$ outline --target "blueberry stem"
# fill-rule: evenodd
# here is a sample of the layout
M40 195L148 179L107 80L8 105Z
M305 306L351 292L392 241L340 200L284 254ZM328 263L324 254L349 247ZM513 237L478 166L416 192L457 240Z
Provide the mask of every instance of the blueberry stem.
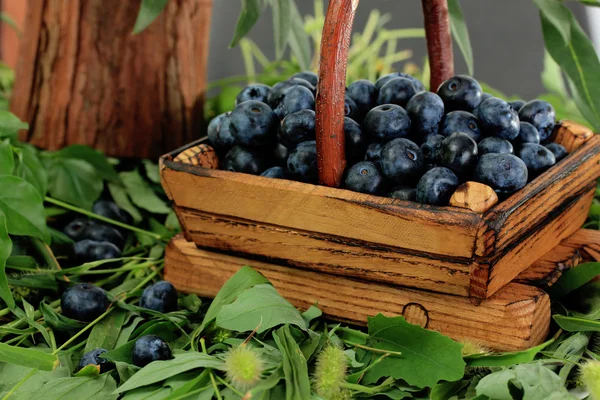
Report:
M157 240L164 241L168 241L161 236L161 235L138 228L109 218L104 217L86 210L69 204L53 198L46 196L44 201L64 208L87 216L91 218L99 220L122 228L151 237Z
M115 309L112 307L110 307L102 314L83 328L80 331L70 338L54 351L52 354L55 355L59 352L88 330L90 329L107 315Z

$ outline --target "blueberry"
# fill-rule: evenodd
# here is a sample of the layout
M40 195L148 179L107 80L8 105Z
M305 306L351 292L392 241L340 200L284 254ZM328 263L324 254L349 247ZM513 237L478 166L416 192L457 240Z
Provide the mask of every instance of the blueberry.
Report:
M299 78L305 80L314 86L317 86L318 82L318 78L317 74L311 71L303 71L292 75L291 79L292 78Z
M82 263L113 259L121 257L121 250L114 244L105 241L101 242L87 239L74 243L72 248L74 256L77 261Z
M360 125L351 118L345 117L344 122L345 144L346 159L350 165L364 159L365 154L368 143L368 139L366 134L362 129Z
M124 248L125 240L121 233L116 229L110 226L105 225L101 224L90 224L88 223L83 234L82 239L87 239L98 242L108 242L113 244L119 248Z
M236 144L235 139L230 129L230 119L231 111L220 115L212 119L208 127L208 138L215 149L222 150L228 150Z
M237 95L236 100L236 106L243 102L252 100L267 103L268 95L271 89L270 86L262 84L252 84L247 86Z
M268 161L264 152L254 149L249 149L239 146L234 146L226 155L221 169L233 172L238 172L258 175L264 171L268 166Z
M496 136L503 139L512 140L518 136L519 132L519 118L517 112L513 110L507 102L498 98L492 97L482 101L477 110L477 116L480 122L480 125L484 133L489 136Z
M522 188L526 185L528 177L527 167L523 161L514 155L510 154L503 154L494 153L481 156L475 169L473 177L475 181L485 184L491 187L499 194L511 194Z
M278 105L275 109L275 114L281 119L292 113L305 109L309 109L314 110L315 104L315 99L313 93L305 87L297 85L285 91Z
M114 368L115 364L104 358L100 357L101 354L107 353L107 350L99 348L100 349L95 349L88 352L83 355L79 362L76 371L80 370L89 365L95 365L100 367L100 373L104 373Z
M267 103L274 109L277 107L284 96L285 92L291 88L297 86L303 86L305 87L314 94L315 92L315 87L309 82L303 79L299 78L290 78L289 80L280 82L273 86L268 96Z
M532 124L525 122L520 122L520 127L519 134L515 141L518 143L531 143L540 144L540 136L538 131Z
M425 169L425 160L419 147L413 142L407 139L399 138L391 141L384 146L381 152L381 156L380 163L383 174L388 178L397 183L412 183L418 181Z
M561 160L566 157L568 153L564 146L561 145L556 143L550 143L545 145L545 147L553 153L557 162Z
M230 117L230 129L238 145L246 147L259 147L267 145L274 140L277 124L277 120L274 112L267 104L257 101L250 100L242 103L235 107Z
M494 153L503 154L513 154L514 151L512 143L507 140L496 137L487 137L480 141L478 144L479 155Z
M349 97L347 96L345 97L344 112L344 116L352 119L356 121L360 120L359 119L359 112L357 104Z
M439 125L444 115L444 104L442 100L437 94L430 92L419 92L411 98L407 105L406 110L411 119L414 132L421 137L425 137L430 134L438 132Z
M158 336L154 335L146 335L138 338L135 342L132 351L133 364L139 367L143 367L154 361L173 359L172 353L168 343Z
M85 283L80 283L70 287L62 294L61 301L61 307L63 315L69 318L85 322L90 322L94 320L104 313L109 308L109 301L106 292L102 289L93 285Z
M368 161L379 162L381 157L381 152L383 148L385 145L385 143L381 143L375 142L377 143L371 143L367 148L365 155L365 161Z
M393 78L388 81L379 91L377 103L380 105L385 104L394 104L405 107L410 99L417 93L411 81L405 78Z
M419 181L416 190L416 201L420 203L433 205L444 206L448 205L450 198L459 185L459 181L456 175L450 170L444 167L435 167L424 174Z
M481 87L477 81L471 77L463 75L458 75L443 82L438 89L437 93L442 99L444 103L446 111L450 111L461 110L471 112L481 103L483 91Z
M479 125L478 119L471 113L464 111L452 111L447 114L442 121L438 133L444 136L449 136L456 132L463 132L469 135L474 140L477 142L481 139L482 135Z
M406 186L398 186L388 193L388 197L408 201L416 201L416 189L412 187Z
M285 117L281 123L279 131L280 140L286 147L291 148L295 147L299 143L309 140L315 139L315 132L316 116L314 110L300 110Z
M395 72L381 77L376 81L375 85L377 90L379 90L388 82L392 79L400 77L408 79L412 82L414 87L417 92L424 91L425 88L422 82L410 75L405 73Z
M76 218L76 219L67 224L63 230L63 231L67 236L76 241L82 240L84 238L84 234L89 222L87 219L81 218Z
M400 106L391 104L387 104L378 106L370 110L364 118L363 127L367 133L374 141L385 142L395 138L399 138L408 136L411 125L411 121L405 109Z
M427 136L425 142L421 146L421 151L426 162L430 164L433 164L437 162L437 158L442 142L446 137L438 134L434 134Z
M175 288L169 281L159 281L145 288L140 299L140 307L145 308L163 313L166 313L177 310L177 302L178 296Z
M316 141L306 141L299 144L290 154L288 158L287 165L288 171L297 179L305 182L314 183L318 182L317 156L316 149Z
M452 170L458 174L464 174L472 170L478 159L478 148L477 144L468 134L461 132L457 132L444 139L441 145L439 153L439 161L442 166Z
M529 178L533 179L556 163L555 155L547 148L539 144L531 143L523 143L517 150L517 156L526 164L529 174Z
M309 81L308 80L297 77L291 77L289 80L292 84L302 86L310 90L313 95L316 93L316 85L314 85Z
M126 224L130 224L134 221L130 214L123 210L118 207L114 202L110 201L103 200L99 200L93 205L92 212L98 215L121 222Z
M346 96L350 97L357 105L359 112L358 120L361 121L371 108L375 107L377 100L377 90L374 84L367 80L357 80L348 86L346 92Z
M368 161L362 161L353 165L347 172L345 180L345 187L350 190L363 193L372 194L376 194L380 193L384 184L384 179L378 167L374 162Z
M540 100L534 100L523 105L518 114L520 120L524 122L529 122L538 129L540 136L540 140L543 142L547 140L551 135L555 125L556 119L554 108L548 102Z
M285 179L286 177L286 170L283 168L279 166L275 166L268 169L264 171L261 175L261 176L270 178L281 179Z
M273 162L278 166L286 166L287 162L287 159L289 155L289 149L285 146L279 142L277 142L270 152Z
M520 110L526 103L524 100L516 100L509 102L510 106L516 111L519 112Z

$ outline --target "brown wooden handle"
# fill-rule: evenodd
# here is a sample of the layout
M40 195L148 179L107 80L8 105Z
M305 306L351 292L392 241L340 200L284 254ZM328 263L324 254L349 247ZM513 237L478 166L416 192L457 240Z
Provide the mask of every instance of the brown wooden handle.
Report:
M436 92L439 86L446 80L454 76L454 67L452 41L447 0L422 0L422 4L430 67L431 72L430 77L430 91Z
M316 126L317 160L320 184L332 187L340 187L346 163L345 156L344 111L348 52L355 13L359 0L330 0L323 31L321 46L319 77L316 100Z

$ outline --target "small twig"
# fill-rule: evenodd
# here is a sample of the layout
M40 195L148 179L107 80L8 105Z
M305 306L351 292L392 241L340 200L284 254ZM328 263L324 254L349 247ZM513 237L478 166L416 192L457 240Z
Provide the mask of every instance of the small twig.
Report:
M348 341L343 341L346 343L354 347L356 347L373 352L381 353L389 355L394 355L398 356L403 355L401 354L403 353L394 351L379 349L367 346L352 342Z

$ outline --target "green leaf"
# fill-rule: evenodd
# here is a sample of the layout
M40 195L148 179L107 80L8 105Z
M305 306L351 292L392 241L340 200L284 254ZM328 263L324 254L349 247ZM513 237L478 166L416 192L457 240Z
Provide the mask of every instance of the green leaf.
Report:
M59 364L57 356L32 348L24 348L12 346L4 343L0 343L0 361L25 367L33 368L45 371L51 371L56 368Z
M187 371L199 368L207 368L219 370L223 370L224 366L224 362L213 356L196 352L187 352L174 355L174 359L165 361L156 361L149 364L134 375L123 385L115 393L122 393L139 387L153 384Z
M54 329L61 331L70 331L79 330L86 326L87 324L64 316L55 312L53 309L44 302L41 302L39 308L43 316L45 321L48 325Z
M550 92L565 98L569 97L560 66L554 61L546 49L544 53L544 68L541 76L543 84L546 90Z
M18 38L21 38L22 33L19 27L19 26L12 17L8 14L4 12L0 12L0 21L1 21L9 25L15 32Z
M108 188L110 193L113 200L120 208L129 213L132 217L135 224L139 224L142 220L142 216L138 209L132 204L128 196L126 189L120 186L113 183L108 183Z
M100 375L100 368L102 368L98 365L89 364L84 367L73 375L76 377L94 377Z
M202 303L201 299L195 294L190 294L185 296L184 296L181 301L182 306L194 313L197 313Z
M313 320L318 318L322 316L322 311L318 308L315 306L310 306L306 311L301 314L306 323L306 325L309 325Z
M12 140L17 140L18 134L20 130L27 129L29 128L28 124L23 122L17 117L9 111L0 110L0 138L8 138Z
M590 341L590 333L581 333L579 332L574 334L570 335L560 342L560 344L556 349L550 358L552 358L571 361L566 363L560 368L559 375L565 382L574 367L575 368L581 357L586 350Z
M241 293L233 303L222 307L216 318L216 324L222 328L239 332L244 332L251 331L257 328L257 333L261 333L281 324L292 324L306 330L307 326L299 311L278 293L272 285L268 284L261 284L248 289Z
M121 181L119 175L103 153L90 147L82 145L71 145L55 153L55 157L70 159L79 159L85 161L94 167L98 173L103 179L116 183L120 183Z
M20 178L13 176L0 176L0 186L2 190L0 193L0 212L4 213L9 234L16 235L37 237L48 243L50 235L46 227L42 196L31 184Z
M283 355L283 368L286 385L286 400L305 400L311 398L311 390L308 372L307 362L290 331L289 325L286 325L273 332L273 337L277 346Z
M125 320L126 315L126 311L119 309L114 310L95 325L92 329L87 340L84 352L85 353L95 349L100 348L111 350L113 349L118 339L121 328Z
M155 183L160 184L161 182L159 170L158 165L150 160L146 159L145 159L141 161L143 163L146 174L149 180Z
M464 16L460 5L459 0L448 0L448 8L450 19L450 24L453 37L462 53L464 58L470 75L474 74L474 66L473 53L469 35Z
M12 242L8 234L6 223L6 216L0 211L0 297L11 310L15 307L15 301L9 286L5 270L7 260L11 254L12 248Z
M92 165L85 161L79 159L75 159L55 157L47 157L42 160L47 169L49 178L48 187L50 195L55 198L88 210L92 208L93 203L99 198L103 188L103 182L96 170Z
M48 185L48 175L38 156L37 150L33 146L26 144L21 144L16 150L19 161L15 173L15 175L24 179L35 187L43 198L46 194Z
M290 28L288 40L292 55L296 58L298 64L302 70L307 70L311 67L312 55L309 36L306 32L301 15L294 1L290 1Z
M137 34L141 32L149 26L161 13L167 4L168 0L142 0L135 24L133 30L133 34Z
M538 353L555 341L552 339L535 347L525 350L517 352L510 352L494 354L471 355L465 358L468 366L489 367L509 366L512 365L526 363L533 361Z
M575 317L570 317L559 315L554 315L553 318L562 329L568 332L600 332L600 321L585 318Z
M238 44L239 40L243 38L251 29L256 23L260 15L261 10L259 0L242 0L242 5L241 12L236 25L234 36L229 46L230 48L234 47Z
M162 214L167 214L170 212L171 208L167 206L166 202L160 199L149 185L141 176L138 171L131 171L127 172L123 172L119 174L126 188L128 194L132 202L137 206L153 213Z
M439 383L432 388L430 395L430 400L448 400L466 386L463 380L452 382L445 382Z
M14 160L12 147L9 140L0 141L0 175L12 175L14 168Z
M594 262L590 263L585 263L565 271L558 281L549 289L549 292L553 298L557 298L562 297L579 288L590 281L597 276L600 275L600 262Z
M432 387L441 380L456 381L463 377L465 364L461 354L462 345L439 333L424 329L417 325L408 324L403 317L388 318L379 313L377 316L368 318L369 346L382 350L401 352L402 356L389 356L368 371L363 382L374 382L383 377L391 376L397 379L402 379L410 385L422 387Z
M275 55L277 60L282 59L286 48L287 47L291 23L290 16L291 18L291 0L271 0L271 4L273 17L273 24L275 48Z
M117 396L112 394L116 388L116 383L110 374L105 374L100 376L73 377L65 378L61 378L49 381L36 393L34 393L32 398L36 398L48 400L71 399L117 399Z

